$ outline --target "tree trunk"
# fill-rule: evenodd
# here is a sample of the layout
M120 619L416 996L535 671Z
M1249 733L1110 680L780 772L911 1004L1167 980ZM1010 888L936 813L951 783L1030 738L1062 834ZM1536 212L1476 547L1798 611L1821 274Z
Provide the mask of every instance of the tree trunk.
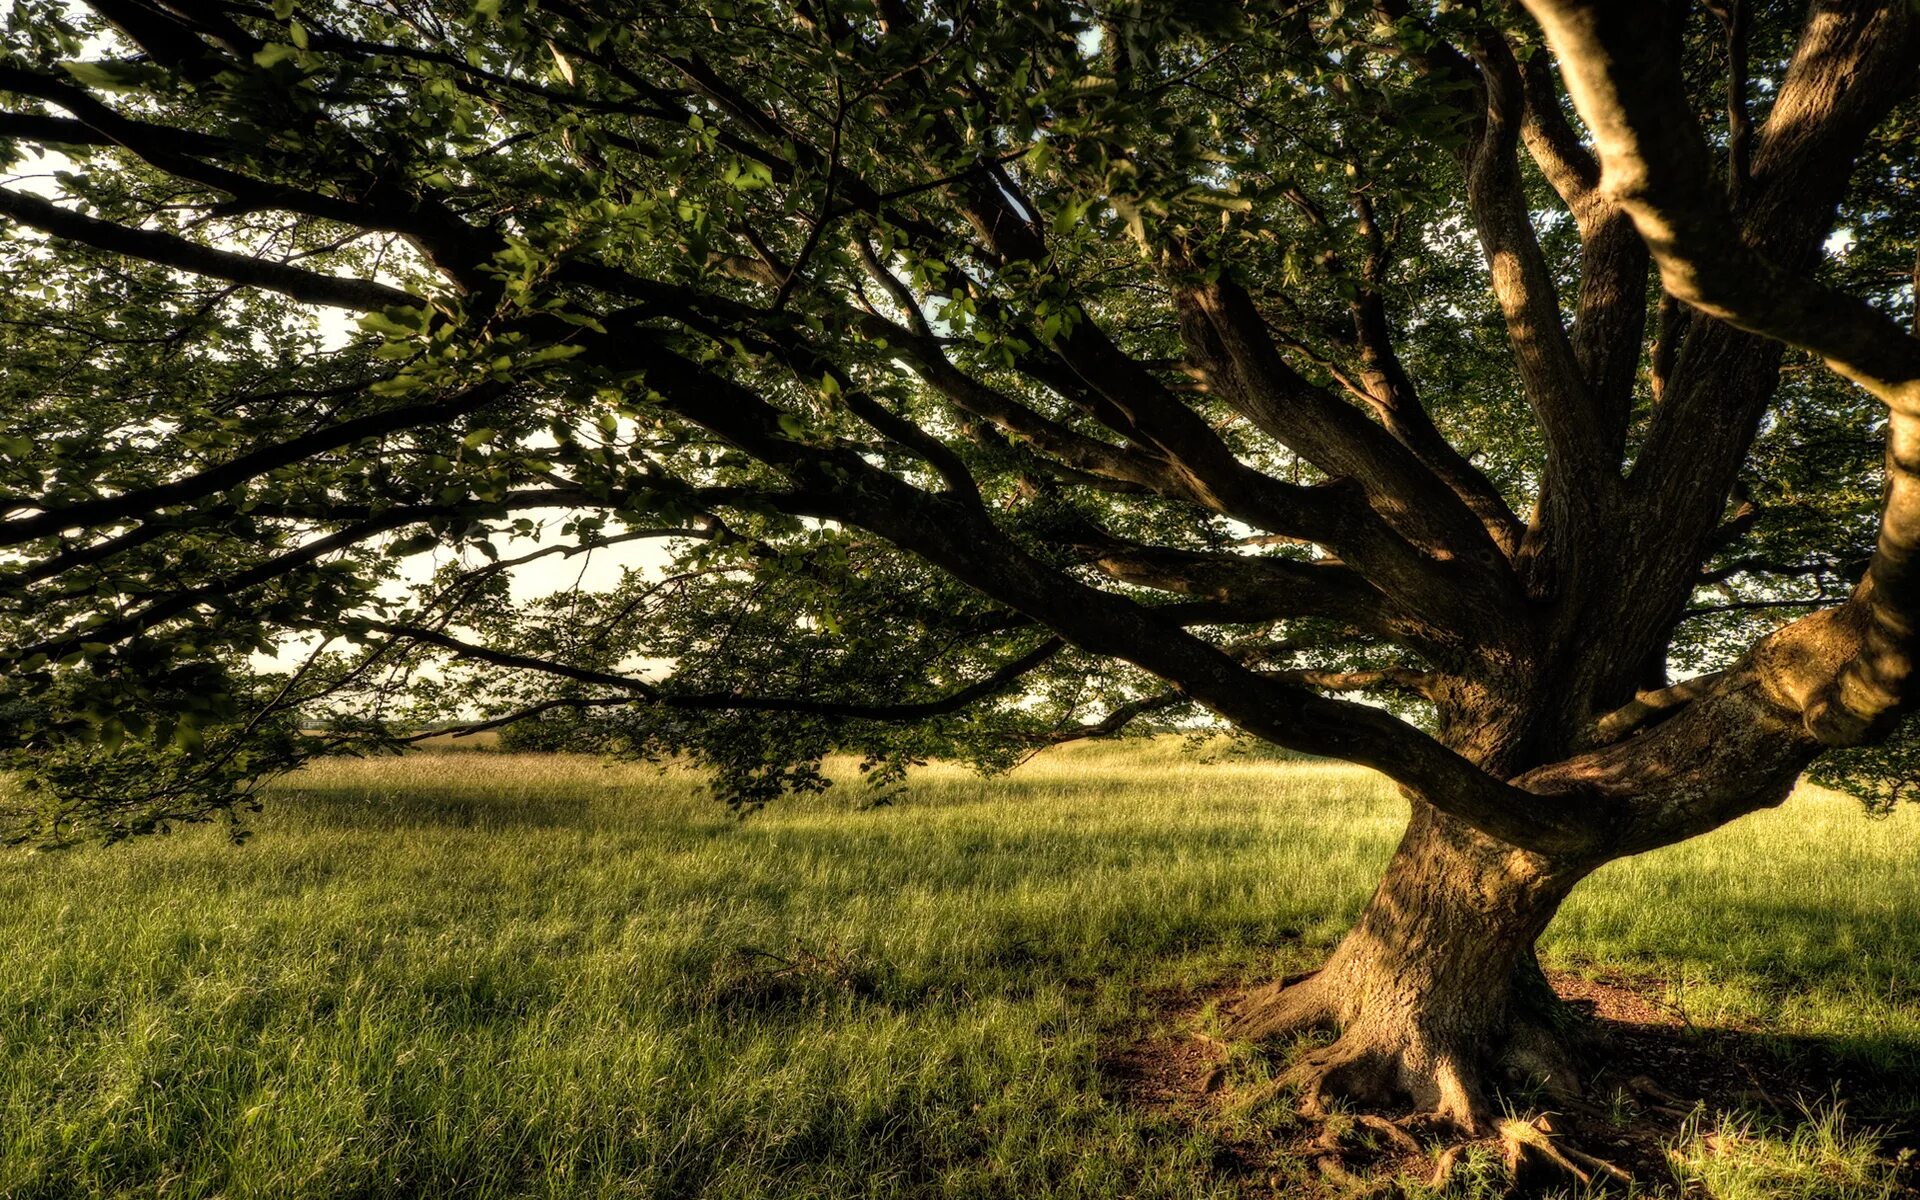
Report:
M1262 1040L1318 1028L1339 1034L1332 1044L1304 1055L1290 1070L1286 1081L1299 1085L1303 1107L1313 1112L1336 1098L1374 1107L1409 1106L1447 1118L1468 1133L1484 1129L1492 1112L1488 1088L1497 1077L1530 1078L1563 1095L1579 1090L1579 1071L1569 1012L1551 991L1534 958L1533 945L1570 890L1595 864L1568 867L1486 837L1416 798L1411 824L1358 922L1319 971L1299 982L1271 984L1246 995L1230 1015L1230 1034Z

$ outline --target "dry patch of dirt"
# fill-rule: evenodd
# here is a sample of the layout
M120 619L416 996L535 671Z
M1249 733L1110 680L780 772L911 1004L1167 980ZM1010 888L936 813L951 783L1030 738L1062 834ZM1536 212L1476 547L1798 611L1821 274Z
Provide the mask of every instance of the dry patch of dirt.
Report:
M1568 1189L1570 1165L1603 1186L1612 1166L1634 1177L1644 1196L1672 1188L1667 1149L1689 1128L1709 1128L1722 1113L1771 1113L1789 1121L1803 1118L1803 1108L1840 1099L1885 1131L1888 1155L1920 1143L1916 1132L1871 1119L1873 1105L1814 1052L1784 1060L1766 1046L1757 1031L1695 1025L1660 997L1661 981L1548 972L1558 993L1596 1024L1603 1048L1583 1106L1542 1106L1523 1094L1504 1097L1524 1124L1507 1126L1505 1136L1466 1143L1393 1113L1338 1116L1322 1121L1298 1117L1286 1096L1264 1080L1276 1064L1200 1033L1205 1012L1238 988L1223 986L1154 995L1155 1033L1109 1046L1101 1061L1103 1075L1118 1098L1171 1124L1208 1130L1219 1147L1210 1169L1250 1198L1431 1195L1424 1188L1445 1160L1457 1185L1476 1173L1492 1185L1486 1193L1525 1197ZM1907 1171L1901 1196L1920 1197L1920 1172Z

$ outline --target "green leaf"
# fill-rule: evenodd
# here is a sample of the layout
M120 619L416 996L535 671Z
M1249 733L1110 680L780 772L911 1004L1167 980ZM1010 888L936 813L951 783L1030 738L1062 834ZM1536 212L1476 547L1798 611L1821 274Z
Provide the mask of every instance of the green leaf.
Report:
M417 335L420 331L418 324L406 321L398 314L412 314L417 317L423 310L416 310L390 308L382 311L364 313L357 321L358 326L365 331L393 338L409 338Z
M58 65L71 77L85 86L114 91L127 91L140 89L144 80L153 80L154 74L142 64L113 61L86 62L82 61L62 61Z
M296 46L287 43L267 42L253 56L254 65L264 69L271 69L281 63L297 57L299 50Z
M526 367L570 359L585 351L586 346L575 343L561 343L540 348L524 356L520 361L521 367Z

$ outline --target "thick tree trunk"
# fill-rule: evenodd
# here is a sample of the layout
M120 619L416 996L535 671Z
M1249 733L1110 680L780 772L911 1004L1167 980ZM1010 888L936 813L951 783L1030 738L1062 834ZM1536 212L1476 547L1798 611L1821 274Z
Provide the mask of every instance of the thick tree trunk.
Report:
M1484 1129L1491 1112L1489 1088L1497 1079L1528 1077L1566 1095L1578 1090L1578 1059L1566 1010L1544 981L1532 945L1589 865L1570 868L1496 841L1416 800L1411 824L1357 924L1318 972L1298 982L1271 984L1246 995L1230 1015L1231 1035L1264 1040L1317 1028L1339 1034L1332 1044L1305 1054L1289 1071L1309 1112L1336 1098L1374 1107L1408 1106L1444 1117L1469 1132Z

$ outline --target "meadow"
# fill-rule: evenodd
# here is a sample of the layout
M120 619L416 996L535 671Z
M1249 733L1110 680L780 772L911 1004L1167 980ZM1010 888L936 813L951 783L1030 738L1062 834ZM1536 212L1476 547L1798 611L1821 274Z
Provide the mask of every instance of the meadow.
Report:
M276 785L245 846L206 826L129 845L0 858L0 1198L38 1200L78 1197L1231 1197L1248 1182L1218 1168L1222 1129L1127 1103L1102 1070L1110 1050L1167 1022L1168 998L1310 966L1345 929L1399 832L1404 804L1381 778L1352 767L1192 753L1164 740L1059 748L996 780L934 765L893 803L872 808L858 783L783 802L741 821L704 795L697 774L574 757L452 752L321 764ZM1898 1122L1919 1114L1920 1008L1920 811L1870 821L1850 799L1805 787L1786 804L1683 846L1611 865L1577 891L1543 944L1550 968L1629 982L1705 1038L1730 1029L1783 1056L1814 1054L1871 1083L1871 1120ZM1851 1120L1688 1129L1663 1187L1721 1199L1899 1195L1856 1102Z

